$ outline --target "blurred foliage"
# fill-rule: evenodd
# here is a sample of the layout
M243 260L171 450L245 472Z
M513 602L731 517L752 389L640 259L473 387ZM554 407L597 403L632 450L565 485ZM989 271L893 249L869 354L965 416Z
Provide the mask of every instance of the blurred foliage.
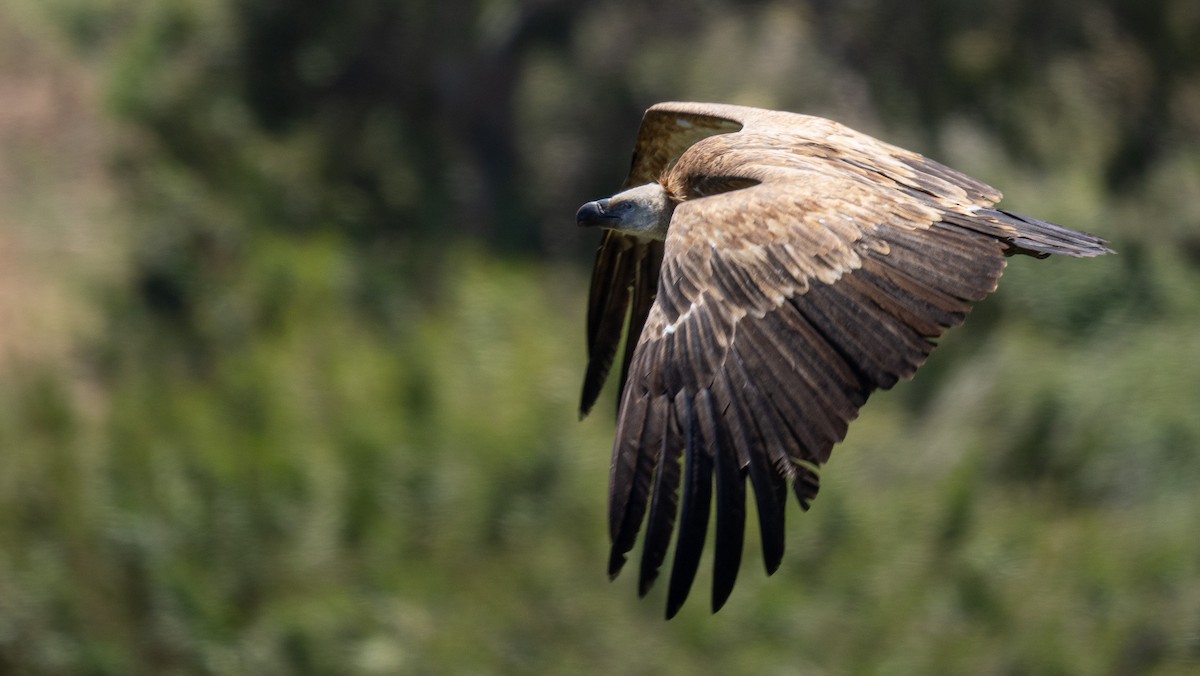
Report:
M86 296L106 318L100 336L81 342L69 363L3 363L0 399L0 673L1180 673L1200 667L1200 453L1200 199L1200 6L1191 0L847 2L568 2L564 0L359 1L21 0L0 11L9 29L68 44L61 57L104 78L102 109L114 135L107 169L122 202L108 238L127 248L128 266ZM619 186L642 108L665 99L721 100L827 115L941 159L1009 191L1008 207L1110 237L1119 255L1093 261L1013 259L1000 291L949 337L914 382L873 399L835 454L814 509L790 526L788 557L773 580L759 574L752 532L743 578L725 610L709 617L702 587L677 621L661 622L662 590L639 603L629 580L605 583L604 499L612 405L576 422L587 254L596 241L570 224L575 206Z

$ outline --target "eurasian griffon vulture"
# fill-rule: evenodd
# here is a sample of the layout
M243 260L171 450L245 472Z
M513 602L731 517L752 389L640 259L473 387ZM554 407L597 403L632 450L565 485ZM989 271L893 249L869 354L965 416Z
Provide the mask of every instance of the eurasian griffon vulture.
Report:
M679 524L667 602L667 618L677 613L692 585L704 543L715 485L716 523L712 605L718 611L732 591L742 554L747 476L757 504L764 561L768 575L778 568L784 551L784 515L788 484L805 511L818 492L818 471L871 392L911 377L934 347L933 339L962 322L971 305L993 291L1011 253L1088 257L1111 253L1100 238L995 208L1000 192L951 168L822 118L736 106L699 103L661 103L645 112L623 192L581 206L577 223L605 228L591 283L587 324L588 361L580 413L593 407L625 331L628 337L622 366L619 413L609 484L610 576L618 574L649 510L638 586L646 594L664 561L678 512Z

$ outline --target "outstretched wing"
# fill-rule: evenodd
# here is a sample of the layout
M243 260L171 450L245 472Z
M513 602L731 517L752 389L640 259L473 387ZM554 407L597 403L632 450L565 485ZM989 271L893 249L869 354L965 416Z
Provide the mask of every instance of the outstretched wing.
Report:
M962 322L971 305L994 290L1009 251L1093 255L1108 252L1097 238L990 208L1000 194L987 186L922 157L817 118L734 108L727 112L746 124L742 132L705 139L684 154L666 178L671 191L694 198L677 206L668 233L658 294L645 321L623 392L610 479L611 576L619 572L649 510L639 581L640 594L649 590L665 557L678 513L679 528L668 595L667 617L674 615L689 594L705 539L715 477L716 511L713 610L720 609L732 589L740 563L745 515L745 479L754 487L766 572L777 569L784 550L784 511L789 483L804 510L819 491L818 470L871 392L910 377L934 347L933 339Z
M607 230L596 255L590 289L587 326L588 363L584 381L580 412L585 416L595 403L609 372L628 320L628 345L623 362L620 382L623 386L633 349L655 297L663 251L663 242ZM733 120L699 111L667 111L656 108L647 111L640 126L629 173L622 190L656 181L694 143L711 135L738 131L742 125Z

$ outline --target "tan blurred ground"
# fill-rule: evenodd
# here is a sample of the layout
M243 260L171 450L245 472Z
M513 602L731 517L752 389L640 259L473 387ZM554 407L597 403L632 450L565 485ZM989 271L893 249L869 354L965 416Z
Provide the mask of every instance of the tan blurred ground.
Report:
M40 30L37 23L15 17L20 6L0 6L0 372L26 360L62 356L69 350L75 336L95 322L83 300L88 287L115 251L111 222L112 192L102 168L108 130L99 116L99 81L77 58L68 58L49 30Z

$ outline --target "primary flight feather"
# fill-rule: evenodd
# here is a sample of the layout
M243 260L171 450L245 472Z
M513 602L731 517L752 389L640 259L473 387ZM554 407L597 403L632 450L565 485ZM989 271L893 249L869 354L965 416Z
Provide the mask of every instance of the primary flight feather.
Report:
M606 228L593 270L587 321L588 361L580 413L590 411L612 365L624 330L627 334L609 491L610 576L618 574L646 521L638 590L644 596L656 579L678 520L667 604L668 619L682 606L696 574L715 496L714 613L728 600L741 563L748 478L757 508L765 568L770 575L779 567L784 551L784 513L789 488L806 511L819 488L818 472L870 393L912 376L945 330L961 323L972 304L994 290L1008 254L1090 256L1111 253L1100 238L994 208L1002 194L987 185L933 161L821 118L724 104L661 103L645 112L624 191L579 208L578 224Z

